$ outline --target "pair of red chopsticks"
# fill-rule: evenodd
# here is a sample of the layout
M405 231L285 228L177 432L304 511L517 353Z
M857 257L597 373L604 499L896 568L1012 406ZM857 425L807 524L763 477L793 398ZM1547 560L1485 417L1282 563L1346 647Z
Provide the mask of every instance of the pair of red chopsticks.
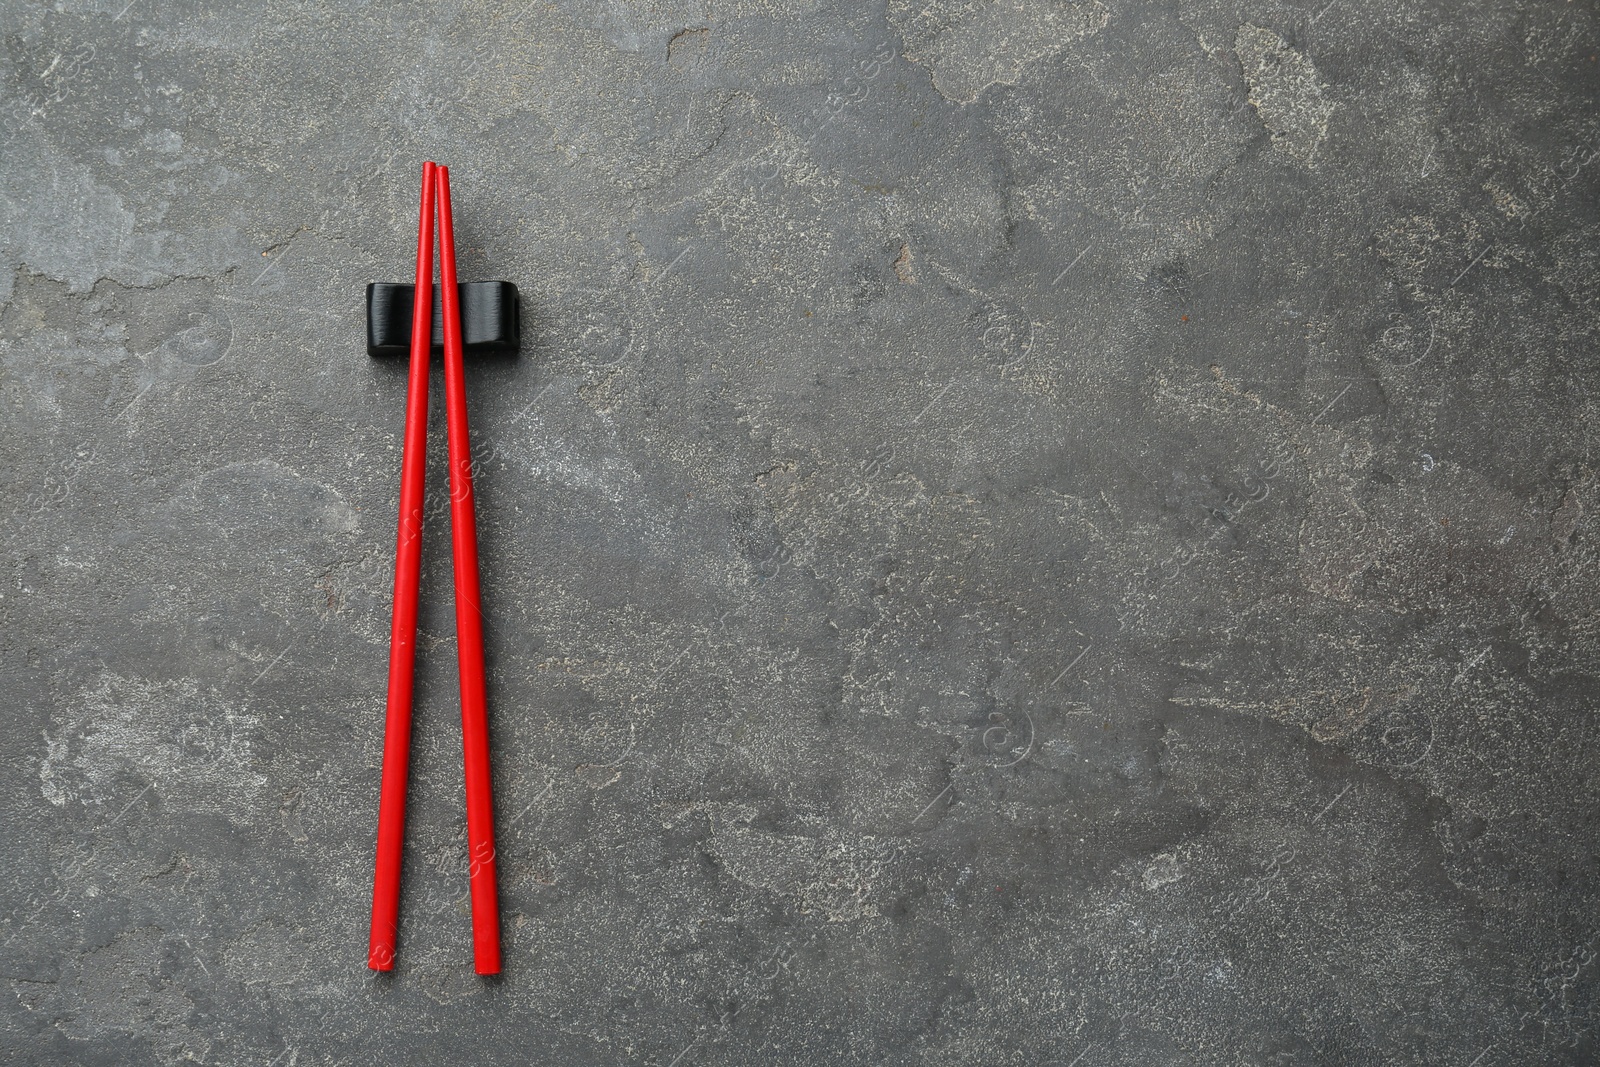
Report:
M424 489L432 318L433 215L438 207L443 345L457 636L464 749L471 908L475 970L480 974L500 973L499 923L476 536L459 299L447 167L424 162L401 481L385 735L368 963L374 970L389 971L394 966L409 756Z

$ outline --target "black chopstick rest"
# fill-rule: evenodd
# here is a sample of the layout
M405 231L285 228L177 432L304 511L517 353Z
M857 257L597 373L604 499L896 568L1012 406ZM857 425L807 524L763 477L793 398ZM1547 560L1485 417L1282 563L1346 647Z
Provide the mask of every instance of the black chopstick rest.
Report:
M520 305L517 287L508 281L459 283L463 349L464 357L515 354L520 349ZM414 285L399 283L369 283L367 290L367 347L370 357L409 356ZM431 344L434 352L442 354L443 338L442 305L437 282L433 287Z

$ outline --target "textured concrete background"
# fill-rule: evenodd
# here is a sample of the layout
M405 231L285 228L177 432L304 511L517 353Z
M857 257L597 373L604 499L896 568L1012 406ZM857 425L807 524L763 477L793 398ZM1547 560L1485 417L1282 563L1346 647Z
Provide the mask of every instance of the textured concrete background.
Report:
M1597 804L1596 328L1600 326L1600 17L1593 2L1175 0L358 4L5 2L0 280L0 647L2 1057L21 1064L756 1064L1105 1065L1592 1064L1600 1054ZM364 969L405 370L362 353L363 284L409 277L420 161L452 165L463 276L517 281L530 323L524 356L472 368L507 967L497 982L471 974L441 417L436 416L400 969L378 980Z

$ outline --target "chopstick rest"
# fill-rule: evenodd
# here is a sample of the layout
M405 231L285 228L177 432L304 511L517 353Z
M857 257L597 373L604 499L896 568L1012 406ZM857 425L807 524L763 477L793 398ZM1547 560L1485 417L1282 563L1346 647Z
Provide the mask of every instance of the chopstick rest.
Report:
M515 354L520 348L521 320L519 294L516 286L507 280L459 283L463 349L465 357ZM415 286L407 283L370 283L367 288L367 351L374 358L409 355ZM431 348L436 355L443 352L443 315L439 284L432 285L432 317Z

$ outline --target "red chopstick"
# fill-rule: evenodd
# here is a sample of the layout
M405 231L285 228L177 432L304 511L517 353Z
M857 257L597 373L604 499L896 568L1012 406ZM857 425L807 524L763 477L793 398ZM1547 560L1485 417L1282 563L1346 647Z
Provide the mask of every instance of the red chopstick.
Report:
M462 336L447 166L436 168L439 227L444 364L459 673L464 752L471 906L475 969L478 974L498 974L501 967L491 780L488 739L481 609L469 432L463 366Z
M369 949L369 967L383 972L394 966L409 759L424 487L431 331L431 305L435 195L435 163L424 162L423 171L410 358L402 462L385 732Z

